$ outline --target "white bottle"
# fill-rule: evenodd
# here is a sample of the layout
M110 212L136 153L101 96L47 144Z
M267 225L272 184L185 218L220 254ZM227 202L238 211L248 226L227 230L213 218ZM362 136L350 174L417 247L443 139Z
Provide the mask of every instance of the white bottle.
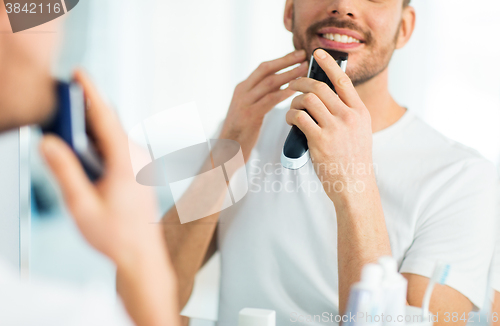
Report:
M257 309L251 308L243 308L239 313L239 319L238 326L276 326L276 312L272 310Z
M405 325L404 318L406 309L407 281L402 275L398 273L396 260L393 257L385 256L379 259L379 264L382 268L384 272L382 282L382 306L383 316L384 316L382 325L400 326Z
M365 325L374 326L381 325L381 308L380 304L381 300L381 290L383 271L381 266L376 264L368 264L363 267L361 275L361 281L354 284L351 288L347 309L347 314L344 318L348 320L342 324L345 325L353 325L358 326Z

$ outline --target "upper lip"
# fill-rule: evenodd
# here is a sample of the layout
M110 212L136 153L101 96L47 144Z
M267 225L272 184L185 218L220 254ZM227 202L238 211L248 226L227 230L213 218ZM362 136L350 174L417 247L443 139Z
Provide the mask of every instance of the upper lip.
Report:
M318 31L318 34L335 34L346 35L354 38L362 42L364 42L363 36L359 33L355 31L347 29L338 28L332 27L326 27L328 28L323 28Z

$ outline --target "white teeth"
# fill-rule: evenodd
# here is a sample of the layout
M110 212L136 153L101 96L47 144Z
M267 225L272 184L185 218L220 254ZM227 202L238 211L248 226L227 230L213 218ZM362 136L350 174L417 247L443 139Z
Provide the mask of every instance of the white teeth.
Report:
M328 39L332 41L343 43L360 43L360 41L352 37L346 35L327 33L329 34L323 34L322 37Z

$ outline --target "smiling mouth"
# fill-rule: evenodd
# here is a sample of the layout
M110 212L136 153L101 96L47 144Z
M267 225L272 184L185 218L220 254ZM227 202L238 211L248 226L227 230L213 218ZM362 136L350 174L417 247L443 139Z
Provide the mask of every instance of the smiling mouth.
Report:
M346 44L359 43L364 43L364 42L353 37L347 35L328 33L324 33L326 34L319 34L319 36L328 40Z

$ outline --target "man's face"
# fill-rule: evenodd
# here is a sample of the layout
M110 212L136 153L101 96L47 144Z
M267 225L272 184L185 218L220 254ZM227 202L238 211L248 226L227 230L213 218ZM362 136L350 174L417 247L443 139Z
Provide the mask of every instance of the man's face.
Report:
M285 23L288 29L292 31L295 49L305 49L309 57L315 49L319 47L346 52L349 54L347 73L355 85L360 85L376 76L387 67L394 51L397 47L403 9L403 0L288 0L285 15Z
M4 3L0 0L0 132L9 129L30 124L39 123L48 117L54 107L55 100L54 83L51 73L52 54L59 38L59 22L53 21L20 33L13 34L9 22Z

